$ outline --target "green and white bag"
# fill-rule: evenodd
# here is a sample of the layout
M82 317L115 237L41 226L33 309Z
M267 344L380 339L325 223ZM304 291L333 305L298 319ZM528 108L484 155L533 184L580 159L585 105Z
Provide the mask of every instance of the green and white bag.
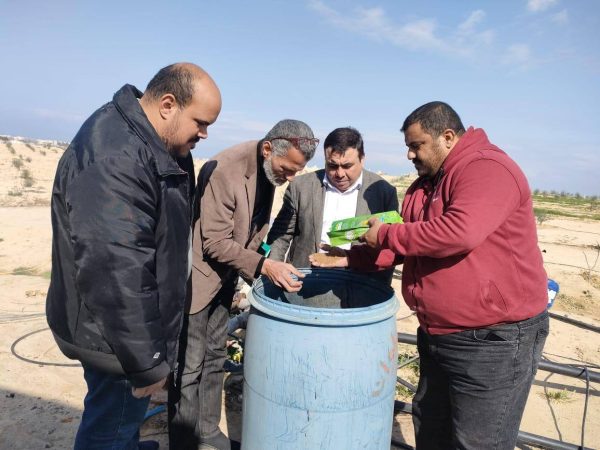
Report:
M338 220L333 222L330 229L327 233L330 239L331 246L338 246L357 241L359 237L368 231L368 220L372 218L378 218L381 222L390 224L395 223L402 223L402 219L397 211L388 211L369 215L365 215Z

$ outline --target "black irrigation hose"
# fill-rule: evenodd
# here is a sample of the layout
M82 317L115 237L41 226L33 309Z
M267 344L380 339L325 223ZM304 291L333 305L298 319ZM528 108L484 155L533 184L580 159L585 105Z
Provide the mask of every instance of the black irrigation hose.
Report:
M412 392L415 393L417 389L414 385L407 381L397 376L397 382L401 384L407 388Z
M584 360L581 360L569 357L548 352L544 352L543 357L546 357L547 360L549 360L547 357L548 355L572 361L574 361L579 364L567 363L564 364L575 366L580 366L584 365L590 369L600 369L600 365L595 364Z
M554 313L549 311L548 313L549 317L578 327L584 329L598 333L600 333L600 327L590 324L562 315Z
M538 446L545 449L558 450L593 450L574 444L572 444L541 436L526 432L519 431L517 442L521 444L532 445Z
M73 363L61 363L47 362L34 360L24 357L20 355L16 352L16 347L18 343L29 337L33 335L49 329L48 327L41 329L33 331L22 336L15 340L11 346L11 352L14 356L22 361L38 365L50 366L67 367L81 367L80 363L71 364Z
M581 440L581 448L585 448L584 443L585 430L585 426L587 414L588 401L589 395L589 387L590 381L589 376L589 372L587 367L585 367L586 392L585 397L583 417L582 421Z
M589 377L589 380L593 382L600 382L600 372L589 371L587 367L583 365L578 366L569 364L561 364L542 359L538 365L538 369L550 372L582 379Z

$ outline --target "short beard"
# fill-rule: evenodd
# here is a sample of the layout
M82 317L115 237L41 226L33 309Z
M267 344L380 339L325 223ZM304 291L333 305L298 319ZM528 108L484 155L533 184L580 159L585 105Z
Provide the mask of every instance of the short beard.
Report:
M175 137L179 128L179 113L176 113L176 115L173 119L173 121L164 132L161 138L163 142L168 153L174 156L178 156L178 152L176 147L172 143L173 138Z
M278 181L273 171L272 164L272 155L269 159L265 159L263 162L263 168L265 175L267 179L273 186L278 187L276 186L281 186L286 181L280 182Z

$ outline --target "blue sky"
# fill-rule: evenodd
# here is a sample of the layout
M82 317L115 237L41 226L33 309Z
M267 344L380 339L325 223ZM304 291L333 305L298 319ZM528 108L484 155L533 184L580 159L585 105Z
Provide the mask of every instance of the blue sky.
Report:
M262 137L275 122L285 117L307 121L322 140L335 127L352 125L361 131L365 139L368 168L398 175L413 172L399 127L413 109L433 99L451 103L466 124L484 128L491 140L510 154L523 167L532 188L600 195L600 2L594 0L408 1L267 0L263 1L52 1L0 0L0 53L3 62L0 77L0 134L70 141L85 118L106 101L126 82L143 88L158 69L175 61L192 61L204 67L216 81L223 94L223 110L216 124L209 129L209 137L194 150L195 157L208 157L233 143ZM322 147L311 165L322 165Z

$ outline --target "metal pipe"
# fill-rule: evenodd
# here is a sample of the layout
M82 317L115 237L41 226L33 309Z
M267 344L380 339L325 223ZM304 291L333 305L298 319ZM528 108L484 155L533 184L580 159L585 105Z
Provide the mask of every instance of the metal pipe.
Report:
M538 365L538 369L550 372L582 379L585 379L585 369L578 367L541 360ZM416 335L404 333L397 333L398 338L398 342L409 344L416 345L417 341ZM589 381L594 382L600 382L600 373L588 370Z
M569 317L554 313L549 311L548 313L549 317L553 318L557 320L565 322L583 329L586 329L600 334L600 327L577 320Z
M400 377L397 377L397 382L401 384L407 388L412 392L415 393L417 389L416 386L405 380Z
M587 447L581 447L580 445L572 444L541 436L526 432L523 431L519 431L517 442L521 444L531 445L535 445L542 448L546 449L557 450L593 450Z
M577 378L586 379L585 368L551 362L546 360L542 360L539 362L538 369L539 369L558 374L565 375ZM589 381L594 382L600 382L600 373L588 370Z
M404 402L397 400L395 400L394 405L394 411L395 413L400 412L409 413L407 414L412 414L412 405L413 404Z
M415 335L410 334L406 333L397 333L398 342L415 345L417 344L417 336Z

